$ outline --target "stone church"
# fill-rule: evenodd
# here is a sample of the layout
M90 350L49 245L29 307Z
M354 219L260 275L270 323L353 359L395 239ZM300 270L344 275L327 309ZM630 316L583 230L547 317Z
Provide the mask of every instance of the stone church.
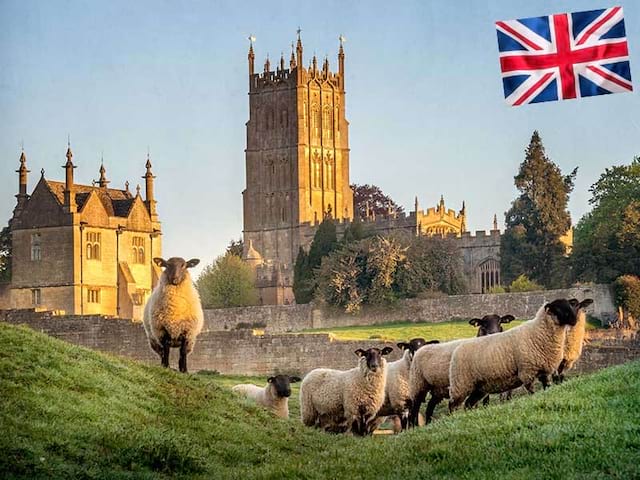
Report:
M261 304L293 304L293 268L299 247L308 248L318 225L327 214L334 218L339 233L353 220L354 208L349 176L349 123L346 118L345 83L345 55L341 37L337 60L337 71L331 71L327 57L320 64L314 54L308 67L304 66L302 41L299 34L287 66L282 55L274 70L268 57L261 72L255 70L255 56L252 42L248 54L249 86L249 119L247 123L246 170L246 187L243 193L245 260L255 268ZM464 203L459 211L447 209L442 196L439 204L424 211L420 209L417 198L414 210L408 216L389 211L387 215L375 217L370 215L363 219L374 231L383 234L400 229L419 235L452 235L459 239L470 290L474 292L483 292L500 283L499 260L500 233L496 226L488 235L482 231L473 236L466 230L466 209Z
M22 151L18 173L19 181L16 206L9 224L12 238L12 282L4 288L3 308L38 308L63 311L69 314L103 314L141 320L144 303L161 274L151 259L161 255L161 232L154 195L154 178L149 157L146 162L145 183L145 198L141 195L139 185L133 194L127 181L124 189L109 188L104 165L100 167L98 180L91 185L82 185L75 182L73 156L70 145L66 151L65 182L46 180L44 169L31 195L27 193L28 169L26 155Z

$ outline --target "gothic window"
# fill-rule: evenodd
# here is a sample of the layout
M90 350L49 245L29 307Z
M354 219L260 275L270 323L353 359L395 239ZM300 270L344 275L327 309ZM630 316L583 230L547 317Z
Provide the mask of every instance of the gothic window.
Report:
M100 289L94 288L89 288L87 291L87 303L100 303Z
M32 304L33 306L37 306L41 305L42 302L41 289L33 289L31 290Z
M316 104L313 104L312 107L313 135L315 138L319 138L321 129L321 115L320 110Z
M41 245L41 233L35 233L31 235L31 261L40 261L42 256Z
M500 285L500 266L497 260L490 258L481 263L478 268L479 282L482 293L486 293L492 288Z
M327 106L323 111L323 134L329 141L332 137L332 133L333 129L332 121L331 108Z
M145 241L144 237L138 236L134 236L132 239L132 263L139 264L145 264Z
M88 232L87 234L86 255L87 260L101 260L101 232Z
M321 188L321 161L320 157L316 152L314 155L314 159L312 163L313 173L312 171L313 178L312 185L316 188Z

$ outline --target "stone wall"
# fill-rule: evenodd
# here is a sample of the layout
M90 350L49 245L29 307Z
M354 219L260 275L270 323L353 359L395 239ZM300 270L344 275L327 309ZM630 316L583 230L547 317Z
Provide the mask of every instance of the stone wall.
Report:
M606 324L615 319L616 313L611 287L607 285L593 285L560 290L552 290L518 293L461 295L457 296L444 296L428 299L411 299L400 301L391 308L368 308L358 315L349 315L340 311L317 308L310 304L304 305L293 305L249 307L205 310L206 330L232 330L241 327L252 326L265 328L266 333L276 333L295 332L313 328L329 328L352 325L368 325L393 322L440 322L458 318L467 319L492 313L498 313L502 315L509 313L519 318L532 318L541 305L557 298L592 298L595 302L589 313Z
M291 334L255 335L249 329L236 331L220 331L204 330L198 338L194 351L189 358L190 371L207 370L216 370L224 374L249 375L268 375L278 372L304 374L314 368L323 367L345 369L353 367L356 362L355 349L394 344L371 341L336 341L326 334ZM32 310L0 312L0 320L15 324L25 324L36 330L75 344L159 366L159 359L150 349L141 324L125 320L99 316L57 316L49 312L36 312ZM604 330L593 333L576 368L576 372L586 372L640 358L640 338L636 336L612 336L612 331ZM171 365L177 367L177 349L172 349ZM395 348L390 360L398 359L400 351Z

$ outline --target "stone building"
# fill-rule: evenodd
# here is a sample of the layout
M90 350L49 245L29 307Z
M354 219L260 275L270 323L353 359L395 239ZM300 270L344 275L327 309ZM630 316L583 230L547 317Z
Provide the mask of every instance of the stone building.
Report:
M299 32L287 68L283 55L273 71L268 57L261 72L255 72L255 54L251 43L248 55L249 81L249 119L247 123L246 174L246 188L243 193L245 260L255 268L261 302L267 304L293 303L293 268L299 247L308 248L318 225L327 214L337 221L339 233L353 218L353 195L349 179L349 125L345 113L345 55L341 37L339 48L337 72L332 72L327 57L320 67L314 55L307 69L303 66L303 47ZM445 208L443 197L436 207L420 210L416 199L415 211L408 216L398 216L391 212L382 218L369 215L364 220L381 233L402 229L424 235L459 235L466 231L466 211L464 205L459 212Z
M82 185L74 182L73 155L70 146L66 152L65 182L46 180L44 169L32 193L27 194L27 181L28 173L26 155L22 153L18 170L19 182L16 206L9 224L12 237L12 277L5 296L5 308L39 308L64 311L69 314L104 314L140 320L146 299L159 277L159 271L152 261L153 256L161 256L161 233L154 195L154 177L148 157L146 164L144 200L138 186L135 193L130 192L128 182L123 190L109 188L104 165L100 166L99 179L92 185Z

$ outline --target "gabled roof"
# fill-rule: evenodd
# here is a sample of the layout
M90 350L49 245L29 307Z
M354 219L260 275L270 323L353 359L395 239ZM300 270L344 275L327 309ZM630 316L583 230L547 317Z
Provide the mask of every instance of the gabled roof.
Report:
M91 194L95 193L100 200L109 216L122 217L126 219L133 205L135 197L128 190L123 190L84 185L74 184L73 189L76 195L76 203L79 211L84 205ZM64 195L65 183L56 181L46 180L45 183L60 205L64 205Z

